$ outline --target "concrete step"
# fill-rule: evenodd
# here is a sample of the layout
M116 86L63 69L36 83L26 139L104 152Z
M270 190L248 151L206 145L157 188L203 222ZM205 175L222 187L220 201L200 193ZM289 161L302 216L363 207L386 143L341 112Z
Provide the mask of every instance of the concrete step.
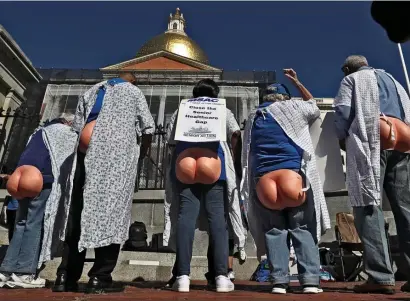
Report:
M168 281L172 274L172 269L175 259L175 254L163 253L156 253L134 252L123 251L120 254L117 265L113 273L113 279L119 281ZM234 262L234 270L236 275L236 279L241 280L249 280L258 265L257 258L248 258L244 264L240 265L236 259ZM207 258L202 256L193 256L191 263L191 280L205 280L204 274L208 271ZM61 260L59 258L47 263L45 268L40 274L44 279L53 280L56 278L56 271ZM93 263L86 263L84 269L81 280L84 281L88 280L87 274ZM92 257L92 251L86 257Z
M162 202L158 202L157 198L162 196L161 191L154 191L156 195L153 192L152 199L149 199L146 191L138 192L138 193L147 198L143 201L135 201L132 207L132 221L138 221L142 222L146 225L148 234L148 245L150 242L153 234L158 233L162 233L164 228L164 207ZM328 230L323 236L321 240L323 242L331 242L335 240L334 230L334 226L336 223L336 213L341 212L351 212L351 207L347 196L334 196L332 197L327 197L326 199L330 216L332 229ZM208 235L205 233L197 230L195 233L195 237L193 251L193 256L206 256L208 243ZM391 211L384 211L386 218L390 224L389 231L391 235L396 235L396 229L393 217ZM246 250L248 256L256 256L253 239L249 233L247 241ZM0 244L8 244L7 232L4 228L0 227Z

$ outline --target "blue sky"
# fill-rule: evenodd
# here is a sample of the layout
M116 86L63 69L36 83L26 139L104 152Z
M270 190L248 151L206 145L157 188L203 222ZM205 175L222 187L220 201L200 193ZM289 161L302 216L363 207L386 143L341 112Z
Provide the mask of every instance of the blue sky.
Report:
M196 41L208 55L211 65L228 70L278 70L278 81L287 82L280 69L291 67L297 71L300 79L316 97L332 97L336 94L342 75L340 67L346 56L350 54L364 54L372 66L384 69L393 74L404 85L404 77L396 44L389 41L383 29L372 20L370 13L371 2L174 2L0 2L0 22L14 38L36 67L98 68L133 58L142 44L152 37L165 31L169 14L179 6L187 21L187 34ZM410 66L410 43L403 45L404 55Z

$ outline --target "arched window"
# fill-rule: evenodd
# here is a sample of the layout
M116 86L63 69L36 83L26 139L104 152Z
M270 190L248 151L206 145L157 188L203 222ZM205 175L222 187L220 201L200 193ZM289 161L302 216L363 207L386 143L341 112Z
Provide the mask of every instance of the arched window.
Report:
M173 29L176 30L177 28L177 23L174 23L173 25Z

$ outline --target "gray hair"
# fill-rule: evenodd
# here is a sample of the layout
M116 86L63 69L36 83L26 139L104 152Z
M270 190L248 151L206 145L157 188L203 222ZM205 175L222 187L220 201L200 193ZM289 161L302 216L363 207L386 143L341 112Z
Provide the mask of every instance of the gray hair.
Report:
M268 94L264 96L263 97L263 101L266 102L271 102L282 101L289 100L289 96L287 95L279 94L273 93L275 94Z
M347 67L352 72L354 72L364 66L368 66L368 63L367 58L361 55L351 55L347 57L342 67Z

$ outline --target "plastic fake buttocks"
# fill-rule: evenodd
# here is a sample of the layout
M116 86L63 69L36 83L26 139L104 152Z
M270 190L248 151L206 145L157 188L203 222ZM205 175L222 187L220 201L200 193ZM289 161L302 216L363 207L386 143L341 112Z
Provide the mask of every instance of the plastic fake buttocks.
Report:
M176 176L179 181L185 184L193 184L197 183L206 184L213 184L218 180L221 174L221 161L216 152L212 150L204 148L188 148L180 153L176 161Z
M303 204L306 199L306 194L303 190L303 179L301 175L294 171L285 169L282 169L273 171L262 176L259 180L256 186L256 192L259 200L264 207L273 210L281 210L290 207L297 207Z
M7 190L11 196L18 200L21 200L25 198L32 198L37 197L40 193L42 189L43 185L43 177L39 169L33 166L29 165L24 165L17 168L9 178L6 186Z
M381 150L395 150L403 153L410 152L410 127L400 120L396 118L388 117L384 116L380 116L380 134Z

